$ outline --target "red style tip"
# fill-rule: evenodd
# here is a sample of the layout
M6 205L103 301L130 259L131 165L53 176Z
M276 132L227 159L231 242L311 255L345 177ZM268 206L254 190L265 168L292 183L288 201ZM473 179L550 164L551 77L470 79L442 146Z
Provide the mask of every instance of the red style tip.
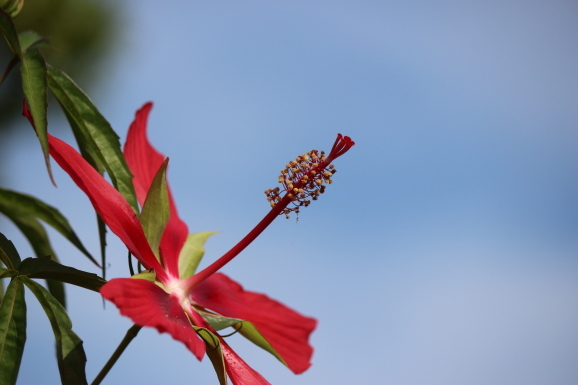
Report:
M337 134L337 138L327 159L328 163L332 161L338 157L346 153L351 147L355 145L355 142L348 136L344 136L341 134Z

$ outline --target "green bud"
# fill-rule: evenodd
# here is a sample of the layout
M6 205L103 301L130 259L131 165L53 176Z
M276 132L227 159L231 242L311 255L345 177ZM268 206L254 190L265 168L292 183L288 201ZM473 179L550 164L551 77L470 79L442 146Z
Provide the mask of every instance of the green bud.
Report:
M20 12L23 6L24 2L24 0L0 0L0 8L2 8L9 16L13 18L17 16Z

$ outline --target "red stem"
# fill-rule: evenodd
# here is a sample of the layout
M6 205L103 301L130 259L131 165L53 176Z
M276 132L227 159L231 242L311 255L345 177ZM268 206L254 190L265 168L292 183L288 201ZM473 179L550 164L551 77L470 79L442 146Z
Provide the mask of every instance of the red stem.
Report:
M291 201L287 193L279 203L275 205L263 219L243 238L231 249L221 257L210 265L198 273L187 279L186 287L188 287L190 291L196 286L223 267L235 257L263 232Z

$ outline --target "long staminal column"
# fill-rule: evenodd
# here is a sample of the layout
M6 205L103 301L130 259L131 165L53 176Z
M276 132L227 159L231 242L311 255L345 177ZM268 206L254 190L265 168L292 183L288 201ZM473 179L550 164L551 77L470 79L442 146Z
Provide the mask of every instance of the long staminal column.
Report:
M216 272L233 259L264 231L278 215L284 215L288 218L288 214L293 211L299 214L299 207L308 206L310 202L307 198L311 197L314 201L325 189L324 183L331 183L331 177L336 171L331 162L348 151L355 144L350 137L339 134L329 155L325 157L324 153L313 150L300 156L295 160L290 162L282 172L279 180L284 186L283 190L276 188L265 191L272 208L262 220L237 244L220 258L198 273L187 279L185 285L189 292L200 283ZM293 207L288 206L293 203Z

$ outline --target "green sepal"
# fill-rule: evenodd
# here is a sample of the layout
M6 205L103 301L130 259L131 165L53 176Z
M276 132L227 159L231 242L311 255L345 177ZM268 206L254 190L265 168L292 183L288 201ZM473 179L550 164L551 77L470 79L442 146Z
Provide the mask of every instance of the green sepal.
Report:
M118 136L87 95L63 72L48 65L48 86L57 99L64 110L78 143L82 155L86 157L90 155L88 160L100 173L104 167L116 189L123 195L136 213L138 213L138 206L132 180L132 176L122 152Z
M192 276L195 272L205 252L204 244L211 235L217 234L217 232L205 231L207 232L202 232L189 234L180 252L178 262L179 260L179 273L180 279L186 279Z
M43 152L48 173L54 185L54 181L49 158L49 150L47 134L47 128L48 124L47 117L47 109L48 105L47 98L47 68L44 59L37 48L32 48L22 53L20 70L21 74L23 91L27 101L36 134L39 140Z
M19 42L17 33L11 17L2 9L0 7L0 29L6 40L11 51L16 55L20 57L22 52Z
M20 275L24 275L30 278L39 278L67 283L98 292L102 286L107 282L95 274L79 270L53 261L48 256L39 258L27 258L22 261L19 271Z
M170 216L170 209L168 195L168 190L166 180L166 170L168 163L168 157L160 167L155 176L148 191L140 216L140 220L146 237L152 250L161 264L159 248L162 236Z
M148 270L131 276L131 278L138 279L142 279L155 283L156 279L156 273L153 271L155 270Z
M218 314L210 313L205 311L197 310L209 324L216 330L221 330L231 326L240 334L256 345L265 350L277 358L282 363L286 365L285 361L282 358L251 322L239 319L226 317Z
M244 320L233 318L227 317L217 314L205 311L206 310L196 309L202 316L215 330L219 331L232 326L240 323Z
M41 220L59 232L81 252L89 258L94 263L98 266L98 263L92 256L84 246L70 225L67 219L55 208L32 196L5 189L0 189L0 211L12 219L20 217L26 217L30 216ZM33 244L33 239L28 240Z
M5 237L1 232L0 235L0 259L8 269L18 269L21 262L21 259L17 251L12 242Z
M220 385L227 385L227 378L225 364L220 342L219 337L206 328L196 326L191 324L191 325L199 336L205 342L206 346L206 353L212 363L216 373L219 380Z
M15 278L10 282L0 305L0 384L15 384L19 371L22 356L26 339L26 305L24 295L24 289L22 283L19 278Z
M64 308L44 287L24 276L18 277L34 294L44 310L50 322L56 341L57 358L62 385L82 385L87 384L85 371L86 357L83 347L83 342L72 329L72 323Z

